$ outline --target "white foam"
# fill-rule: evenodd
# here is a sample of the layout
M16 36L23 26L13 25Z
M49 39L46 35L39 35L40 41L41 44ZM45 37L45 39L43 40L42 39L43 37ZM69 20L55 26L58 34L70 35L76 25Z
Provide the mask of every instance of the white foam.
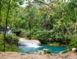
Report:
M38 43L30 40L26 40L25 38L19 38L19 42L18 43L19 45L23 45L27 47L39 48L40 47Z

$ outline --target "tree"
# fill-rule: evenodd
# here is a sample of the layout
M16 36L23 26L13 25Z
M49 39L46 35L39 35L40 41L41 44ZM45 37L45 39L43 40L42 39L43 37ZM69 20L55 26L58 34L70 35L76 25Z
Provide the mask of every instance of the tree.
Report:
M0 0L0 24L1 26L2 16L2 12L1 14L2 8L2 0Z

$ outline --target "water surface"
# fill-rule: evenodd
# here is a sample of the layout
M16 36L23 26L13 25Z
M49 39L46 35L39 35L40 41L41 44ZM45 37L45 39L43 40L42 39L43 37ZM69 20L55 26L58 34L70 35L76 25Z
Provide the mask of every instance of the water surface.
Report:
M29 46L31 47L25 46L17 46L19 47L19 51L22 52L34 53L35 52L39 50L46 49L50 49L51 51L51 53L61 52L67 50L67 47L65 46L52 46L46 45L42 45L37 47L33 47Z

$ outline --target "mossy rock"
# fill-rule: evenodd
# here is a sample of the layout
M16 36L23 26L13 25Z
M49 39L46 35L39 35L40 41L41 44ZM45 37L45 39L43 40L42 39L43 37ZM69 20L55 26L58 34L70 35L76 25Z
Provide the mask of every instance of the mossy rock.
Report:
M42 49L44 50L40 50L36 52L34 53L36 54L51 54L51 50L47 49Z
M51 52L51 50L47 49L43 49L45 55L46 54L50 54Z

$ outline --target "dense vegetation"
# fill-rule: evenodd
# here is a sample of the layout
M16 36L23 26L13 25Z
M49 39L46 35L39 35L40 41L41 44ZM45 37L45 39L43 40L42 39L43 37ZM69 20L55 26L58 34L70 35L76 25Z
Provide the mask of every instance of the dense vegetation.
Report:
M62 0L50 0L50 2L48 3L44 2L44 0L34 0L34 2L32 2L29 0L28 0L27 4L29 4L25 7L21 7L21 5L25 2L22 0L0 0L0 26L2 26L4 28L3 33L4 34L0 34L0 49L3 50L3 48L1 47L5 47L5 43L6 45L6 51L8 48L7 46L11 47L10 49L14 49L14 47L12 48L12 46L16 43L12 42L16 39L17 41L15 34L9 35L7 33L7 26L11 27L11 28L14 33L18 31L21 31L20 36L31 39L37 39L41 41L41 42L46 44L48 43L55 42L59 42L61 44L66 44L71 46L72 47L77 47L77 0L71 0L67 2L63 2ZM12 39L10 38L9 40L9 37L12 37ZM13 44L11 45L9 46L9 44ZM4 46L3 45L4 43Z

